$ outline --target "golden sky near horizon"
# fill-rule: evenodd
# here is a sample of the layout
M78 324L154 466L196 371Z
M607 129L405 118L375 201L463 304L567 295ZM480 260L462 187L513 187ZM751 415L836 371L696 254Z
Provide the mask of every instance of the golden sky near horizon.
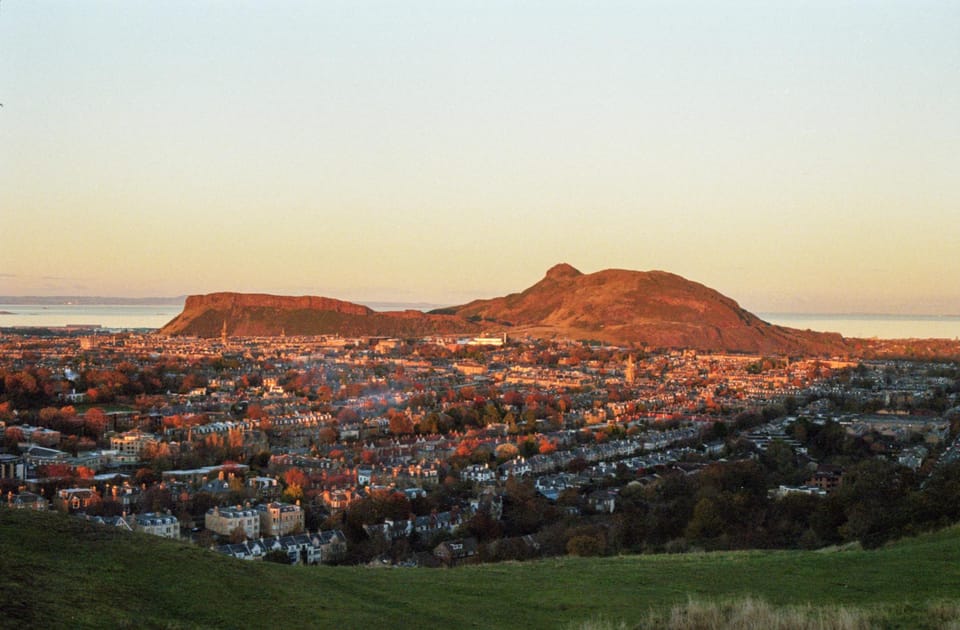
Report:
M731 2L450 2L4 3L0 15L0 211L0 295L53 294L155 296L228 290L327 295L343 299L452 303L522 290L562 260L587 273L605 268L664 269L715 288L753 311L960 313L960 4L945 2Z

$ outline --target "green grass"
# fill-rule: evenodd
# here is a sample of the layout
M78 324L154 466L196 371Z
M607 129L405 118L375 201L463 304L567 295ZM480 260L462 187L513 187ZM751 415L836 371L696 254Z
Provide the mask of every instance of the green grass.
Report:
M28 513L0 509L0 615L2 627L282 627L395 628L586 627L600 618L614 627L647 627L652 614L669 615L673 607L691 602L727 602L755 598L777 608L806 606L855 609L869 618L872 627L911 628L947 627L960 613L960 529L955 528L903 541L878 550L751 552L616 557L595 559L569 558L465 567L452 570L380 569L352 567L292 567L229 559L195 547L142 535L124 534L56 514Z

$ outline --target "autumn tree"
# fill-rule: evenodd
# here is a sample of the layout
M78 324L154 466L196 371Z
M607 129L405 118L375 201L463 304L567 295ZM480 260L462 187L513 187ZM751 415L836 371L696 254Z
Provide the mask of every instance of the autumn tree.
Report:
M108 424L108 417L100 408L94 407L87 410L83 417L84 427L85 433L94 439L101 438Z
M4 443L5 447L12 450L16 448L19 443L24 441L24 435L22 429L16 426L6 427L4 434Z
M412 421L406 414L395 409L391 409L388 413L390 432L397 435L403 435L413 433L414 429L414 426Z
M318 441L322 444L330 445L336 442L338 436L337 431L332 427L328 426L318 430Z
M78 481L88 481L92 479L95 475L95 471L85 466L77 466L74 471L74 475Z
M513 459L519 455L519 450L514 444L508 443L504 443L497 446L494 452L497 461L501 463Z
M284 499L289 502L294 502L303 499L305 490L309 484L309 478L300 468L292 467L285 471L283 478L286 485L284 495Z
M41 477L54 478L72 478L74 475L73 467L68 464L49 464L39 466L38 471Z
M59 426L59 421L61 417L59 409L52 407L44 407L39 411L38 418L38 423L42 426L50 428Z

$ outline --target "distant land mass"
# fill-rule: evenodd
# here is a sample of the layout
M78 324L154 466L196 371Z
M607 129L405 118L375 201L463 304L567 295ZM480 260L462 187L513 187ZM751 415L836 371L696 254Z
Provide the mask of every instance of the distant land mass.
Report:
M819 355L844 353L852 348L840 334L797 330L770 324L739 307L735 301L703 285L663 271L642 272L612 269L585 275L566 263L552 267L543 279L523 292L427 312L413 310L378 312L361 305L324 297L229 293L218 293L187 297L183 312L162 328L160 334L206 337L219 336L225 325L230 336L257 336L339 334L346 336L412 336L436 334L477 334L483 331L544 338L586 339L621 345L639 345L657 348L680 347L702 350Z
M186 296L166 297L145 297L141 298L123 297L88 296L0 296L0 304L15 305L119 305L141 305L145 306L156 305L179 305L184 303Z

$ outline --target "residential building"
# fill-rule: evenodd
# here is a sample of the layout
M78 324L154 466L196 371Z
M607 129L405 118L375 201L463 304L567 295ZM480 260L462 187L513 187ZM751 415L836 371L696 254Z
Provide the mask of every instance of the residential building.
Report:
M116 450L121 459L139 459L144 449L148 446L157 444L159 440L155 435L134 430L110 438L111 449Z
M180 524L178 518L170 514L142 513L134 517L136 531L140 531L148 534L175 539L179 539L180 535Z
M222 536L229 536L238 528L242 530L248 539L260 537L260 519L259 512L254 508L238 506L234 507L215 507L208 510L205 516L205 528Z
M100 502L101 498L94 488L68 488L59 490L54 501L54 507L59 511L71 513L79 511L85 511L87 508Z
M49 503L43 496L29 492L21 492L15 495L11 492L7 495L7 507L14 509L29 509L43 511L49 509Z
M472 537L441 542L432 552L447 566L451 566L475 561L479 559L477 555L478 549L477 539Z
M258 505L256 509L259 514L260 522L260 530L262 534L270 536L282 536L287 534L303 532L305 525L305 515L300 506L278 502Z

